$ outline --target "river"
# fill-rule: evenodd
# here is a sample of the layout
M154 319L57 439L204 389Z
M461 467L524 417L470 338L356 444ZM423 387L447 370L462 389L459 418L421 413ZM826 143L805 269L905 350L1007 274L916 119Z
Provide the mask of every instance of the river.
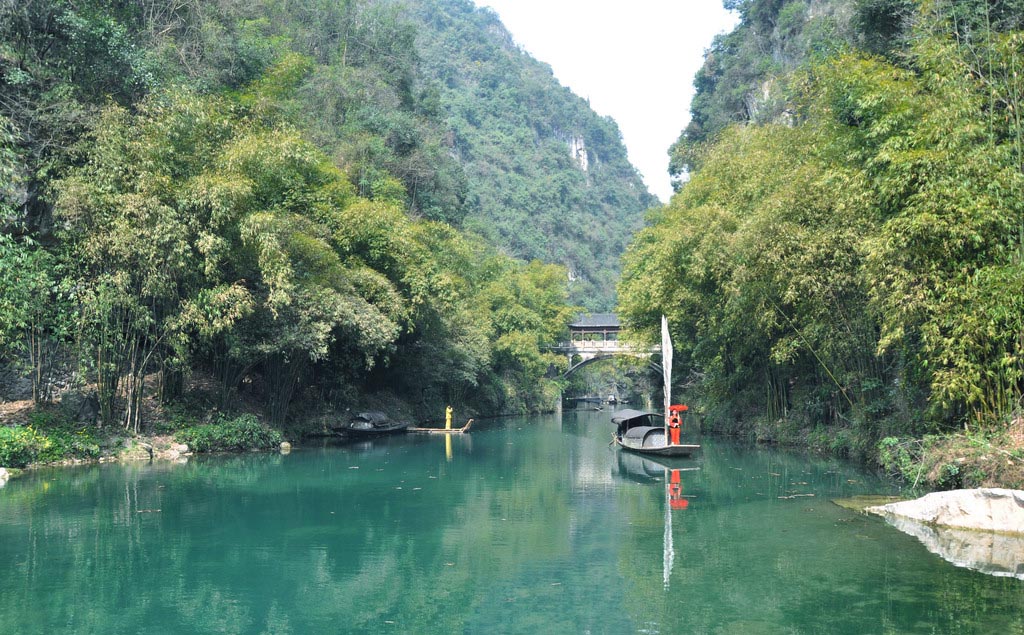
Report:
M15 635L72 633L93 634L576 633L770 634L787 633L1024 633L1024 582L954 567L878 519L863 516L829 503L834 497L895 492L894 486L848 463L705 438L701 457L678 462L679 488L664 468L608 447L611 429L606 413L567 413L560 415L481 422L472 433L447 440L431 435L408 435L353 445L299 447L290 454L197 457L184 464L112 464L31 471L0 489L0 633Z

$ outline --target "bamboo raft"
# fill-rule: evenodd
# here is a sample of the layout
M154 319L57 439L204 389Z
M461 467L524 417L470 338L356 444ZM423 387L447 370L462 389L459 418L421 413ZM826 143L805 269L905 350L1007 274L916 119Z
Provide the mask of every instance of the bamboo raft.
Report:
M407 428L407 432L421 433L444 434L457 434L468 433L474 420L470 418L465 425L460 428L444 429L446 428L431 428L411 427Z

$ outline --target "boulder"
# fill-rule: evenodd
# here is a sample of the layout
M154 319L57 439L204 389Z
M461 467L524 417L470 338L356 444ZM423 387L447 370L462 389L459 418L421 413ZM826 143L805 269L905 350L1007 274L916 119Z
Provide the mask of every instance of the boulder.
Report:
M61 399L61 409L64 415L79 424L86 425L95 425L99 415L99 402L95 393L91 393L69 392L64 394Z
M6 468L0 467L0 483L6 482L10 477L10 475Z
M898 517L913 520L930 525L1024 535L1024 491L993 488L935 492L915 500L899 502L867 508L867 512L887 517Z
M931 552L957 566L968 568L992 575L1018 578L1024 580L1024 491L992 488L931 493L916 500L897 502L866 508L866 512L883 516L889 524L916 538Z
M280 453L285 455L290 453L292 448L291 444L287 441L283 441L280 445Z

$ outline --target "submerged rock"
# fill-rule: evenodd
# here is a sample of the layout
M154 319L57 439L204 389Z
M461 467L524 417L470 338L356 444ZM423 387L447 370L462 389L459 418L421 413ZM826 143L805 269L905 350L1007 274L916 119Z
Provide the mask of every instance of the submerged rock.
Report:
M915 500L898 502L867 508L867 512L887 517L894 516L914 520L928 524L964 529L1024 534L1024 491L992 488L957 490L932 493Z
M875 495L860 495L847 498L832 499L831 502L841 507L852 511L863 512L868 508L905 500L897 496Z

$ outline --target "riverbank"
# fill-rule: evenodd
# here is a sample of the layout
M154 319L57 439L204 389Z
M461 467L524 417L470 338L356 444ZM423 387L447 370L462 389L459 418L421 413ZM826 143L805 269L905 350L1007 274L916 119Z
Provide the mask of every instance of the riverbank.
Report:
M890 475L896 476L909 483L923 486L930 489L997 488L1024 489L1024 418L1019 418L1006 429L993 432L982 431L941 435L928 435L920 439L891 437L883 438L878 445L878 461Z
M354 410L380 410L397 419L432 425L443 421L443 409L431 415L388 392L362 397L358 406L340 411L334 409L299 412L283 430L275 429L259 418L257 404L249 404L245 412L226 415L195 398L190 408L149 403L145 431L136 435L116 426L103 428L77 421L58 405L37 407L28 402L0 404L0 467L15 469L40 465L78 464L84 462L150 459L179 460L194 452L241 452L279 447L282 441L299 442L306 438L335 435L331 425ZM954 433L920 438L887 436L874 443L858 436L854 430L826 428L806 430L792 422L734 424L728 430L704 428L706 433L750 438L761 444L808 449L821 454L849 458L880 469L915 489L930 490L988 487L1024 489L1024 418L997 432ZM479 412L457 412L457 419L480 418Z
M219 412L214 394L198 382L192 385L188 398L169 404L162 404L152 395L143 400L144 414L142 430L136 433L119 426L98 426L94 414L83 413L79 405L90 401L70 393L60 403L37 405L29 400L0 403L0 467L8 468L12 477L24 468L97 462L151 460L185 460L194 453L275 450L284 442L300 442L306 439L345 436L338 431L340 422L348 421L354 412L382 411L392 419L427 426L443 426L445 414L444 406L418 407L390 391L361 395L351 400L348 407L328 407L316 403L292 408L287 424L272 427L260 414L266 406L252 394L236 397L237 407L229 413ZM467 406L456 407L455 419L460 427L467 419L482 416Z
M34 410L29 417L30 421L20 425L7 425L0 427L0 467L7 468L9 477L15 477L24 469L44 466L75 465L98 462L149 460L181 461L196 452L243 452L278 448L284 440L283 435L251 415L242 415L233 418L221 417L209 423L194 422L169 433L163 425L156 431L136 434L118 428L77 425L47 411Z
M922 437L885 435L880 439L868 437L863 429L827 427L808 428L793 420L769 421L757 418L712 424L705 421L701 425L703 432L749 439L760 444L811 450L820 454L852 459L876 468L918 490L944 490L964 488L999 488L1024 489L1024 417L1018 417L1014 422L999 430L977 430L926 435Z

